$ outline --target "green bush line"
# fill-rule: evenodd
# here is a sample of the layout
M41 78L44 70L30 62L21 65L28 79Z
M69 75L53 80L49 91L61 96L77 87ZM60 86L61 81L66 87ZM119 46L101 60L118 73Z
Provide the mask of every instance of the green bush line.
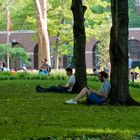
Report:
M40 80L44 80L49 79L54 80L52 79L62 80L66 80L67 78L65 74L64 73L60 73L59 75L59 73L55 73L48 75L40 75L36 73L20 72L16 73L6 72L0 72L0 80L12 80L21 79L25 80L23 79L27 80L25 79L34 80L38 80L36 79ZM129 84L129 86L137 88L140 88L140 82L132 82L132 80ZM97 76L95 76L87 75L87 79L91 81L93 81L91 80L99 82L99 80Z
M28 80L26 79L33 80L38 80L36 79L42 80L51 79L54 80L52 79L65 80L66 78L66 76L64 75L55 74L49 75L40 75L36 73L21 72L16 73L6 72L0 72L0 80L17 80L15 79L19 80L17 79L23 79Z

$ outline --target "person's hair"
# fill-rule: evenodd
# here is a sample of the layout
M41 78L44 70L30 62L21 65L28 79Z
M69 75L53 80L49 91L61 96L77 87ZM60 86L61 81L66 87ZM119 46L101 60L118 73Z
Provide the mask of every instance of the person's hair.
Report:
M93 72L97 71L96 70L96 68L93 68Z
M68 71L72 73L72 68L69 67L64 70Z
M44 58L44 61L47 62L47 58Z
M100 73L101 77L108 78L108 74L104 71L101 71Z
M3 62L2 65L4 67L6 67L6 63Z

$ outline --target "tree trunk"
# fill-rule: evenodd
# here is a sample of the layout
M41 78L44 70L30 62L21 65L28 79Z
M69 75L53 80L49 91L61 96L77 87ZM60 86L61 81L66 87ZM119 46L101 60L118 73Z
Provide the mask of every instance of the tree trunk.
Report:
M60 28L58 33L57 34L55 43L54 56L54 68L58 70L59 62L59 45L61 33L61 28ZM62 18L60 22L60 24L64 24L64 18ZM63 6L63 5L62 4L62 6Z
M54 52L54 69L57 69L58 71L59 61L59 44L60 36L60 32L58 32L56 38Z
M135 103L135 102L131 97L129 91L128 69L128 0L120 0L122 1L115 0L111 0L111 4L112 20L111 36L110 45L110 50L111 68L111 96L110 98L111 104L126 104L130 105Z
M41 62L44 58L47 58L48 62L48 64L52 65L51 64L50 55L50 47L48 34L47 25L47 16L46 9L47 3L46 5L46 0L34 0L36 11L38 26L38 32L39 40L38 49L39 47L38 51L39 50L38 54L39 58L38 56L39 60L38 58L39 64L39 68L42 65Z
M82 5L82 0L72 0L72 4L71 9L73 13L74 23L73 27L74 41L74 58L75 72L77 83L80 88L82 88L86 86L87 85L86 72L85 54L86 37L85 33L84 18L84 14L86 10L86 7Z
M58 70L59 64L59 45L61 34L61 30L63 29L60 28L57 34L55 43L54 54L54 68ZM63 16L60 20L60 24L64 24L64 18ZM64 0L61 0L61 5L63 9L64 4Z

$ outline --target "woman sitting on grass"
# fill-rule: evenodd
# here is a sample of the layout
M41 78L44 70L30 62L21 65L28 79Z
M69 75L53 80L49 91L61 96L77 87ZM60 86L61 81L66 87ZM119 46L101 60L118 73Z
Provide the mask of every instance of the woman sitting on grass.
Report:
M103 84L100 90L98 91L96 91L92 89L90 89L86 87L84 87L78 95L73 99L72 99L65 101L65 103L70 104L77 104L77 103L82 97L87 96L87 100L89 104L98 104L103 103L108 96L108 95L110 91L111 86L109 81L108 80L108 75L105 71L101 71L99 74L99 78L102 83L103 81Z

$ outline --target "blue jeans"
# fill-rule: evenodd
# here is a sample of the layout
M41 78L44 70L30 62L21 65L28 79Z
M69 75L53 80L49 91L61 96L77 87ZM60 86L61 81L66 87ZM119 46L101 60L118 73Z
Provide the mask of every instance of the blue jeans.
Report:
M46 92L60 92L61 93L68 92L66 88L65 87L57 86L50 86L52 87L44 88L43 87L43 91Z

